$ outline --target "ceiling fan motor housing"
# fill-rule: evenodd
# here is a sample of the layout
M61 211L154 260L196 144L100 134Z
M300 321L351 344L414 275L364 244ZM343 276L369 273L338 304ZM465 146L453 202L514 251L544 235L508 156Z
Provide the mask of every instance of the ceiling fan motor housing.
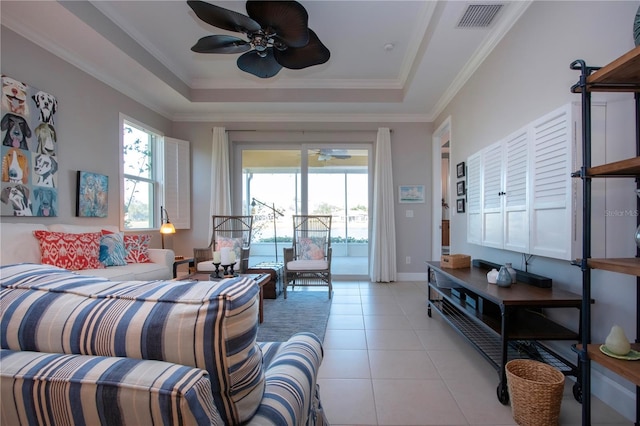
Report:
M282 67L293 69L301 69L327 62L331 54L312 30L308 28L308 15L304 7L296 1L248 1L246 5L248 16L201 1L186 1L198 18L211 25L227 30L246 34L249 41L226 35L211 35L201 38L190 50L199 53L242 53L237 62L239 69L262 78L274 77Z

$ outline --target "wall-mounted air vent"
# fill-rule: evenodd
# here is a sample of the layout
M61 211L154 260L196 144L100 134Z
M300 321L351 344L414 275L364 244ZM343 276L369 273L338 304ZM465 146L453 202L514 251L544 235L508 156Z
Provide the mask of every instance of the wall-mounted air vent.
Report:
M485 28L490 26L493 20L503 7L503 4L469 4L463 14L457 25L457 28Z

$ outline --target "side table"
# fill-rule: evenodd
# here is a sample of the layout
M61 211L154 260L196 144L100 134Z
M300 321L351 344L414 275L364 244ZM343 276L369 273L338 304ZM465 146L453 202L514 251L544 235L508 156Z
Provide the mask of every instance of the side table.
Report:
M270 274L270 282L265 285L264 290L264 298L271 299L276 299L283 289L283 262L261 262L247 269L245 273L254 274Z
M174 261L173 266L173 279L177 278L177 271L178 265L184 264L188 264L189 268L189 274L193 273L192 272L192 268L195 268L194 258L193 257L189 257L177 256Z

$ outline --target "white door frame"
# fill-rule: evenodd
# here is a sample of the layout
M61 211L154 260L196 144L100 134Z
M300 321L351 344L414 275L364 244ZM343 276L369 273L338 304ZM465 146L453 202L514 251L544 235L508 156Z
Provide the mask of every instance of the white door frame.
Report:
M443 138L448 138L451 142L451 116L448 116L433 134L432 139L432 211L432 235L431 260L439 261L442 253L442 193L442 153L441 155Z

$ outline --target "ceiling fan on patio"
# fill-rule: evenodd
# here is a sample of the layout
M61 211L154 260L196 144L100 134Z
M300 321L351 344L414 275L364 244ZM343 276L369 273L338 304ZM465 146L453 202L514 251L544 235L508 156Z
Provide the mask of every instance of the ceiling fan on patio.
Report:
M305 8L297 1L247 1L246 6L248 16L201 1L186 1L198 18L210 25L229 31L244 33L248 41L229 35L211 35L203 37L190 49L198 53L222 53L226 54L243 53L237 60L237 64L240 69L261 78L269 78L275 76L283 67L291 69L301 69L327 62L330 57L330 51L322 43L314 32L308 28L308 15Z
M346 149L319 149L315 151L318 156L317 161L328 161L334 159L350 159L351 157Z

